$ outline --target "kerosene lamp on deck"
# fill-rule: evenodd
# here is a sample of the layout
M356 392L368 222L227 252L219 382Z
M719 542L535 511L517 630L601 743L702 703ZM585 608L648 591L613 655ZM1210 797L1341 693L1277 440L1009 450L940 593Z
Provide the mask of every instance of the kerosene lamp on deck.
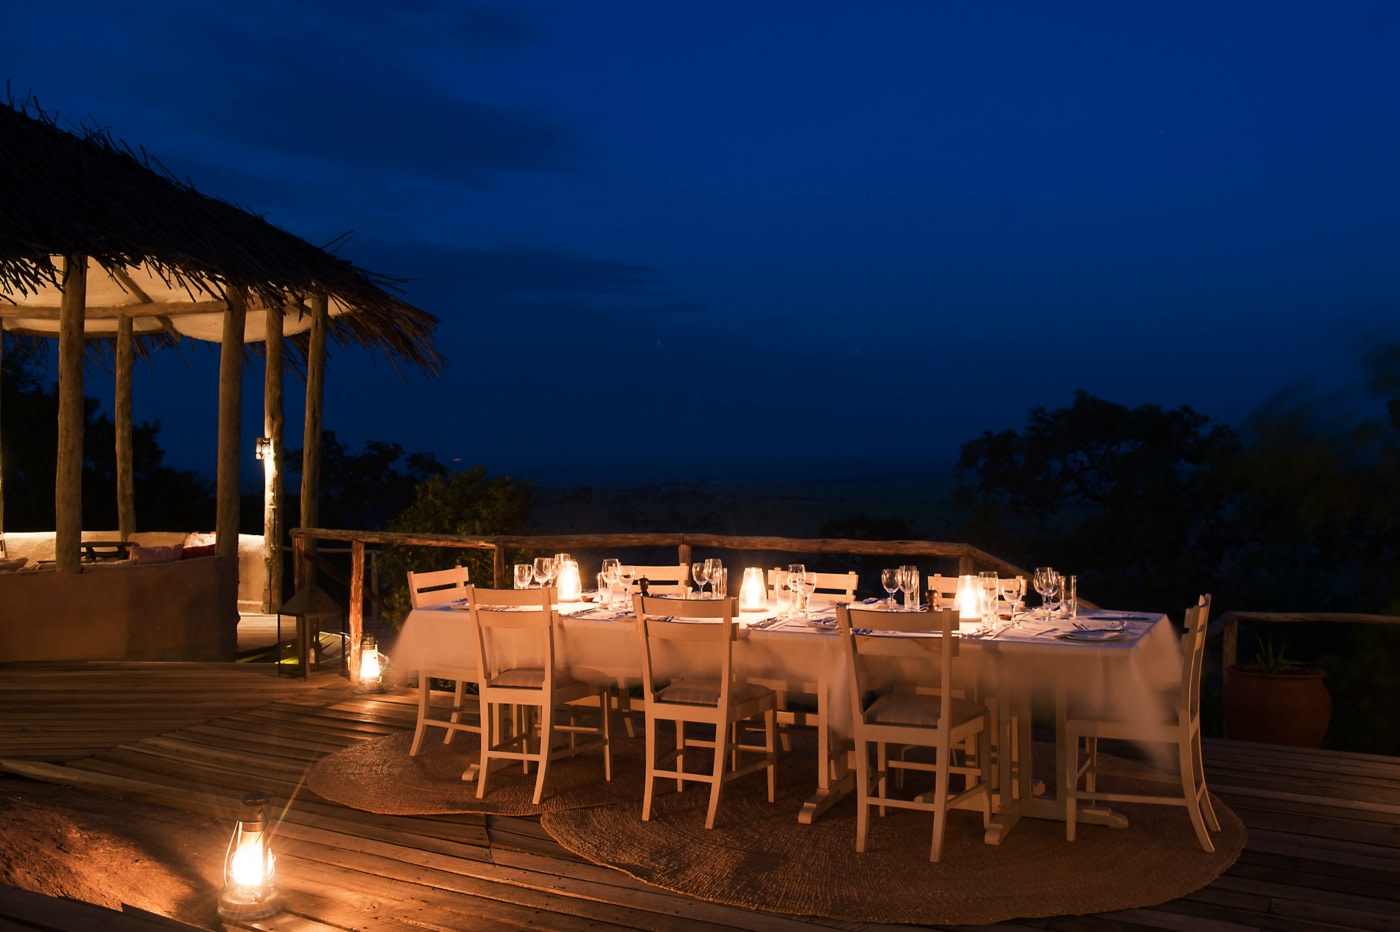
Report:
M271 851L268 812L270 797L266 792L250 792L243 797L239 816L225 855L223 872L224 888L217 905L220 917L243 921L257 920L271 916L280 910L274 875L275 859Z

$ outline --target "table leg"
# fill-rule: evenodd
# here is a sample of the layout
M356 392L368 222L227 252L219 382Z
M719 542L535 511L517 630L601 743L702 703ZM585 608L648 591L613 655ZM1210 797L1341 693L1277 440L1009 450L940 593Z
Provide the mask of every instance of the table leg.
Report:
M850 758L853 749L850 741L832 742L829 711L830 701L828 678L824 669L818 679L817 698L820 724L818 730L817 776L818 788L815 794L804 803L798 817L799 824L810 824L821 814L829 809L855 788L855 777Z

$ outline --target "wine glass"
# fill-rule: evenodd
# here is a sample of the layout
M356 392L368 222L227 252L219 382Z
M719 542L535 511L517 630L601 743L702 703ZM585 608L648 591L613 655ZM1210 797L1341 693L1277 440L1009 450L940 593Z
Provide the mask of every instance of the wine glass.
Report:
M983 623L990 626L997 621L997 604L999 589L999 579L998 574L995 570L979 572L978 579L981 611Z
M603 558L600 571L606 592L600 594L600 599L605 605L611 607L613 600L613 589L618 583L619 560L615 558Z
M1009 578L1002 578L999 582L1000 595L1005 604L1006 617L1018 628L1021 623L1016 610L1024 596L1025 588L1025 577L1017 576Z
M619 564L618 569L618 581L622 589L624 600L627 600L630 594L630 588L636 572L635 566L627 564Z
M899 568L883 568L880 577L882 586L887 593L886 605L890 608L894 608L895 604L894 597L894 593L900 589L899 576Z
M710 577L709 572L710 563L708 561L696 561L692 563L691 570L692 579L696 586L695 597L702 600L704 596L703 590Z
M1032 579L1032 584L1036 591L1041 596L1042 602L1040 610L1046 619L1050 617L1050 604L1051 598L1056 592L1058 588L1058 575L1052 567L1042 566L1035 569Z
M918 592L920 581L920 576L917 566L911 565L903 565L898 568L899 589L905 594L905 607L911 609L917 605Z
M526 589L530 588L533 580L533 566L530 564L514 564L514 588L519 589Z
M780 577L783 583L788 590L788 596L790 607L790 614L796 614L796 603L798 595L797 591L791 584L791 578L794 573L805 577L805 564L795 563L789 565L786 574Z
M535 557L533 564L533 576L539 587L545 587L553 577L555 570L554 559L551 557Z
M790 602L791 608L789 614L793 616L805 614L807 609L806 598L809 592L815 588L814 584L809 584L808 577L805 571L790 571L787 575L787 584L790 594Z
M721 579L723 572L723 564L721 559L717 558L707 558L704 562L705 573L711 585L711 593L712 597L717 598L721 596Z

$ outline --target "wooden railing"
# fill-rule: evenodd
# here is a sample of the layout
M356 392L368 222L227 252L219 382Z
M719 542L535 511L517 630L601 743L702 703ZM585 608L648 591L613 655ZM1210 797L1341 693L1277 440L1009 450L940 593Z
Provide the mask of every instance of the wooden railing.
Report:
M347 618L352 655L350 669L354 679L364 621L366 545L420 546L487 550L492 552L493 586L504 589L511 585L511 574L505 558L508 550L531 550L542 552L603 549L621 553L631 549L675 547L679 565L689 565L694 547L735 552L773 552L957 559L959 575L994 569L1001 575L1031 575L1025 570L965 543L922 541L878 541L847 539L814 539L681 533L504 535L482 537L306 528L295 528L288 531L292 539L295 589L300 589L308 577L308 565L331 571L331 566L316 557L311 541L334 541L349 544L351 568L348 580L349 598Z
M1333 623L1400 624L1400 615L1307 612L1293 613L1230 611L1222 614L1210 623L1208 635L1222 638L1222 670L1237 663L1238 651L1238 630L1241 622L1257 623Z

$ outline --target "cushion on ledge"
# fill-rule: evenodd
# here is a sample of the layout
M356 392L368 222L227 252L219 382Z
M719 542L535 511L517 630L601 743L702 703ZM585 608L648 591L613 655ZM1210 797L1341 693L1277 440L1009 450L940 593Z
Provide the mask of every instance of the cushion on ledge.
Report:
M192 546L185 545L180 555L180 559L189 559L201 557L216 556L216 547L213 543L208 545Z
M181 557L183 547L182 543L173 545L148 547L137 545L132 546L130 552L130 561L134 563L158 563L178 561Z

